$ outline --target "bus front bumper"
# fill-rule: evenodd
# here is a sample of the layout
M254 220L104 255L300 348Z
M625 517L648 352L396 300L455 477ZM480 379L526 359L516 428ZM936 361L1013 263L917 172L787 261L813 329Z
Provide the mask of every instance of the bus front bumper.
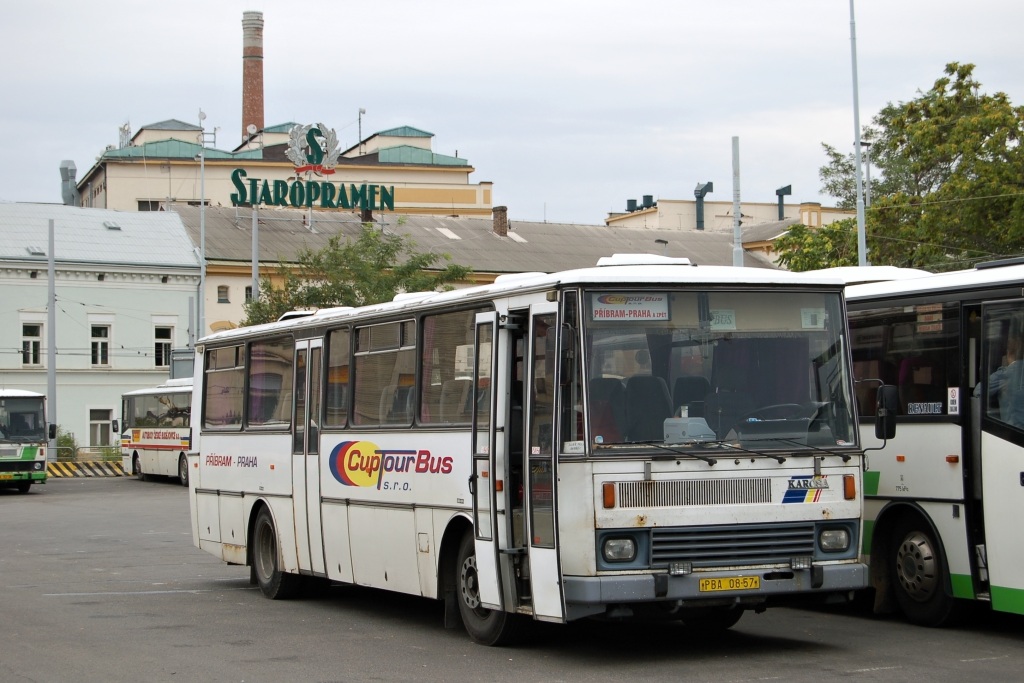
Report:
M842 563L844 564L814 565L807 570L777 569L735 570L715 572L699 572L672 577L668 573L650 574L606 575L594 577L567 576L564 580L566 606L571 616L582 616L603 612L608 606L638 603L681 602L695 605L728 601L754 605L765 602L770 598L796 598L834 593L842 593L866 588L868 584L868 567L862 563ZM737 590L721 589L730 584L751 584L750 577L757 577L757 587ZM720 579L733 581L713 582L715 588L702 590L703 579Z

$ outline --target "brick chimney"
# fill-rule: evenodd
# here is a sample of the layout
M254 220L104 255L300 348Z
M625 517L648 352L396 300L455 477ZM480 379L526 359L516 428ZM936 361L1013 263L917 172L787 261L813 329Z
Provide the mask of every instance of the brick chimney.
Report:
M508 227L507 206L495 206L492 208L493 222L493 232L499 236L507 236L508 232Z
M243 83L242 106L242 141L250 137L247 129L250 124L255 126L256 130L262 130L264 126L263 52L263 13L258 11L245 11L243 15L242 23L243 29Z

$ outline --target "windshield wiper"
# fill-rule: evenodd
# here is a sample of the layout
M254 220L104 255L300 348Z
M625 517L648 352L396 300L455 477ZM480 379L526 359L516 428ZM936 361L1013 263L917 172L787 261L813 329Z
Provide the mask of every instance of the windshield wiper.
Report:
M661 442L649 440L637 441L623 442L628 445L649 445L668 452L675 455L692 457L700 460L706 462L709 466L713 466L717 463L717 459L712 457L685 451L679 449L666 446ZM702 444L714 442L694 442ZM655 456L655 459L663 459Z
M754 455L760 455L774 459L781 464L786 461L786 457L766 452L752 450L750 449L744 448L736 444L723 441L710 442L714 443L726 448Z
M808 443L805 443L795 440L778 437L770 437L761 440L781 442L791 446L795 446L835 456L842 458L844 462L849 462L852 456L846 453L838 452L818 447ZM802 455L794 451L793 456Z

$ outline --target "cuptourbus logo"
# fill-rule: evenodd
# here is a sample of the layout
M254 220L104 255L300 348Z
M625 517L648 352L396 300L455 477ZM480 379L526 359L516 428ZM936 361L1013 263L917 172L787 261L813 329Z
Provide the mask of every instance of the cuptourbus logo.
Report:
M329 462L331 472L336 480L347 486L372 487L381 490L411 490L413 475L450 474L453 468L452 456L434 456L428 450L420 449L401 450L397 449L381 449L377 444L367 441L347 441L338 444L331 452Z

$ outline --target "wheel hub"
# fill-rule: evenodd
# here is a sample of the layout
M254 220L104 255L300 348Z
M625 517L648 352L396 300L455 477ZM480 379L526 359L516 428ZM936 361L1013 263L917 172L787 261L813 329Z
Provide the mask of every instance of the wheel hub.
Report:
M461 592L463 601L469 608L474 610L480 607L479 587L477 567L474 555L465 559L461 569L460 584Z
M898 579L906 594L916 601L923 602L929 599L934 594L938 587L938 571L936 555L926 536L918 532L912 532L904 538L897 551L896 564L896 572Z

